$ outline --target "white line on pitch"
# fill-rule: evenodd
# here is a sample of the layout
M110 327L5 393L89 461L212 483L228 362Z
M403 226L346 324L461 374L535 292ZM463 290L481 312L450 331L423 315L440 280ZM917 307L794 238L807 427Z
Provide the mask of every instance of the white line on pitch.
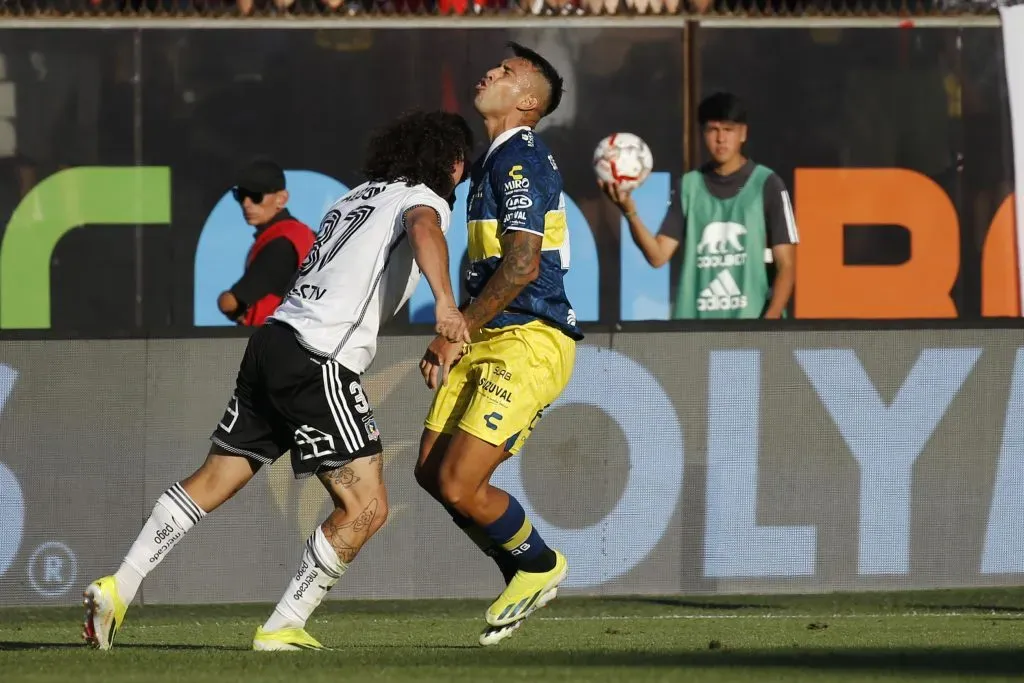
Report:
M739 619L757 620L762 619L799 619L890 618L894 617L905 618L978 617L1000 616L1006 618L1024 618L1024 612L998 612L994 611L978 612L928 612L841 614L824 615L820 614L696 614L637 615L593 615L574 617L542 617L532 617L536 620L552 621L649 620L694 620Z

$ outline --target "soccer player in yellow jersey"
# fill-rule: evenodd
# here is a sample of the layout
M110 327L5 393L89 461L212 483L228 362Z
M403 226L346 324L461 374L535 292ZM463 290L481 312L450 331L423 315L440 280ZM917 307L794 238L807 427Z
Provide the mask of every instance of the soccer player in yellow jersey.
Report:
M439 388L425 422L416 474L419 484L444 506L457 525L498 564L508 585L486 611L487 627L480 636L481 645L493 645L514 632L526 617L553 599L568 570L565 556L547 546L517 500L488 481L497 467L520 450L545 409L567 386L573 369L576 341L582 338L563 284L569 265L569 239L561 177L552 154L532 130L542 117L556 110L562 95L562 79L548 61L532 50L511 43L513 56L487 72L476 86L475 106L484 121L491 144L487 152L472 168L467 212L469 267L465 286L472 299L462 308L473 339L466 347L438 336L430 345L420 366L428 386Z

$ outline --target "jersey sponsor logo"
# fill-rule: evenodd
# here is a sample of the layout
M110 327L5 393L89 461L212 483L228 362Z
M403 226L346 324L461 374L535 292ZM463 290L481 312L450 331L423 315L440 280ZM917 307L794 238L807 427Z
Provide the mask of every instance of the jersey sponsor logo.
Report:
M530 182L528 178L522 177L523 178L508 181L504 184L503 188L506 193L523 192L527 192L530 187Z
M577 325L577 318L574 310L570 308L567 314L567 325L574 327Z
M534 136L532 131L526 131L521 134L521 139L526 142L529 147L534 147L535 143Z
M740 289L730 271L723 269L700 294L697 300L697 309L702 312L713 311L727 311L743 309L747 306L747 298Z
M513 165L509 171L508 175L512 180L516 181L525 179L522 173L523 169L523 165Z
M327 293L327 289L316 285L304 284L293 288L289 293L290 296L294 296L300 298L314 301L318 301Z
M547 158L553 170L558 171L558 167L553 157L554 156L549 154Z
M484 417L484 420L487 427L492 430L497 430L498 428L497 422L501 421L503 418L502 414L497 412L492 412Z
M506 221L511 222L523 223L524 225L527 221L527 216L525 210L516 210L509 213L506 217Z
M512 403L512 394L510 390L491 380L486 378L481 378L478 383L481 390L500 400L506 404ZM494 430L496 427L492 427Z
M528 196L518 195L513 195L506 198L505 205L506 210L527 209L533 206L533 202Z
M747 258L746 249L740 238L748 233L743 225L733 222L713 222L704 227L699 244L697 246L697 267L701 269L740 266L745 265Z

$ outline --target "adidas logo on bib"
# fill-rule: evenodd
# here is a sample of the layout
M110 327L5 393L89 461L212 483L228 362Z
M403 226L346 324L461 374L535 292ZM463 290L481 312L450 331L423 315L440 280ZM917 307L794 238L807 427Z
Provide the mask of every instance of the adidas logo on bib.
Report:
M723 270L712 281L707 288L701 291L697 301L697 309L702 312L713 311L731 311L745 308L747 304L747 298L740 289L731 273L727 270Z

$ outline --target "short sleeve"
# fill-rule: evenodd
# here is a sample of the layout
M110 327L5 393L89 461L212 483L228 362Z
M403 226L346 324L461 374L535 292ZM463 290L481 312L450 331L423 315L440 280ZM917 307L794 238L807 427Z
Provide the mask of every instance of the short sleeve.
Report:
M685 214L682 204L680 178L673 176L670 182L670 193L668 210L657 233L673 239L679 242L683 242L685 230Z
M426 206L435 210L438 216L438 221L443 233L447 234L451 221L451 209L448 202L425 186L418 186L408 193L403 203L400 214L403 227L405 227L405 216L409 211L418 206Z
M496 205L496 216L502 233L509 230L525 231L543 235L545 230L545 217L548 211L556 209L561 190L559 177L551 169L538 163L531 163L530 159L517 159L513 154L507 154L496 160L490 174Z
M773 174L766 179L763 190L765 217L769 247L787 244L795 244L799 242L799 237L790 195L783 181L778 175Z

